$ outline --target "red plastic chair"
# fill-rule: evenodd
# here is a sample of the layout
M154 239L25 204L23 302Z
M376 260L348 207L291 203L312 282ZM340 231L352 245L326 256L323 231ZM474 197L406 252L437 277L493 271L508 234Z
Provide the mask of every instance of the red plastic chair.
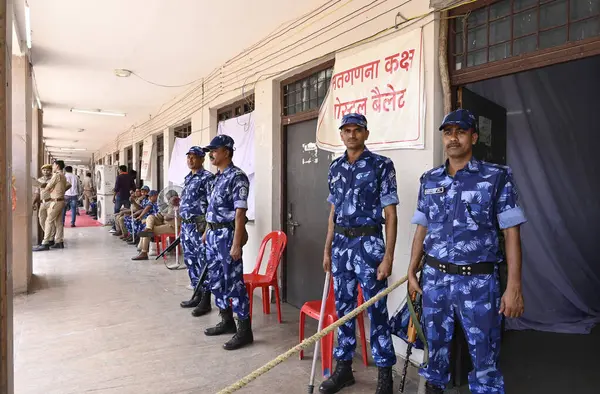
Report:
M269 287L273 286L275 290L276 303L279 323L282 323L281 312L281 307L280 292L276 276L277 270L287 243L287 237L285 233L281 231L275 231L268 234L262 241L259 251L256 264L252 272L248 274L244 274L243 278L246 285L249 297L249 315L252 319L253 303L253 293L256 288L262 288L263 313L270 314L270 302ZM271 242L270 251L265 274L260 274L259 272L266 246L269 241Z
M323 376L327 377L331 374L333 358L333 349L334 339L333 332L321 339L321 350L322 368ZM299 340L301 343L304 339L305 323L306 315L316 320L320 319L321 300L309 301L302 306L300 313L299 332ZM322 329L324 329L338 320L335 304L334 286L332 278L325 308L325 315ZM364 313L357 315L357 321L362 349L362 357L364 365L368 367L367 345L364 324ZM358 289L357 304L360 305L365 301L359 284ZM300 360L303 359L304 352L300 351ZM316 353L313 357L317 357Z
M172 243L176 238L176 234L172 233L167 233L165 234L155 235L154 238L156 246L157 256ZM180 256L182 253L182 248L181 243L177 246L180 253ZM166 254L162 256L164 260L168 259Z

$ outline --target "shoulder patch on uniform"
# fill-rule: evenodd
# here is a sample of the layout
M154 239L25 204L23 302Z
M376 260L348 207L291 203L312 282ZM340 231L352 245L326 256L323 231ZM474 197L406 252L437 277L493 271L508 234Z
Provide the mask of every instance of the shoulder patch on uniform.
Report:
M433 188L425 189L424 192L425 195L440 194L444 193L445 189L445 187L436 187L438 188Z

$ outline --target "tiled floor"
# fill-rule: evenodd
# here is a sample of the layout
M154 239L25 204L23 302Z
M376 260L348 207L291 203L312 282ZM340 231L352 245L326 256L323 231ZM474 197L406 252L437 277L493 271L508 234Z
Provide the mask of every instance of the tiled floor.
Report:
M216 309L209 316L194 318L178 305L181 300L189 297L191 292L186 290L187 276L185 271L168 271L162 261L134 262L129 259L135 254L135 249L109 235L106 228L66 228L65 249L36 253L34 257L34 293L15 298L15 394L144 393L215 393L246 375L295 345L298 333L298 309L284 305L284 324L278 324L275 314L264 316L260 307L256 307L254 323L255 342L252 346L233 352L224 351L220 345L229 338L208 338L202 332L205 327L219 321ZM293 357L238 392L243 393L307 393L312 350L303 362ZM375 393L376 366L366 368L357 360L354 365L357 385L342 391L346 393ZM410 380L405 393L416 393L416 384Z

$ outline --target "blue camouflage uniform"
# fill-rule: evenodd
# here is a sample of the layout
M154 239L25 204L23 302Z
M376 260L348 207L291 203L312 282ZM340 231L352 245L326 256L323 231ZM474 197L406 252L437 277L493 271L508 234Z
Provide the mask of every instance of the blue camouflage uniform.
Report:
M145 209L147 206L151 206L150 210L145 214L134 220L133 221L133 229L132 234L138 234L145 229L146 225L144 221L144 224L141 220L146 218L150 215L157 215L160 211L158 203L152 203L147 197L140 203L141 210ZM124 217L124 222L128 230L131 231L132 227L132 219L130 215Z
M196 286L205 263L205 248L201 240L203 233L200 232L196 223L197 217L205 220L208 203L208 194L215 176L209 171L203 168L195 173L191 172L186 176L180 202L180 215L182 219L181 234L181 239L184 255L184 260L188 269L188 273L192 286ZM205 154L200 147L192 147L187 154L193 154L204 158ZM209 282L204 281L203 287Z
M394 164L390 159L371 152L367 148L354 163L349 163L347 153L331 163L328 176L329 193L328 201L334 205L334 218L336 229L332 245L332 263L331 270L333 278L337 314L340 319L357 307L357 284L360 283L365 299L368 300L387 287L387 279L382 281L377 280L377 269L384 257L385 245L382 233L383 218L382 211L384 207L398 204L397 188ZM373 359L378 367L391 367L397 362L388 321L387 298L385 296L368 309L371 326L371 346ZM356 345L354 318L338 329L338 345L334 351L334 357L338 360L352 360ZM372 225L377 229L373 235L349 237L338 232L337 228L358 228Z
M206 252L208 262L210 289L215 296L215 301L218 308L224 310L228 308L231 302L232 309L238 316L239 320L246 320L249 316L249 300L247 291L243 278L243 259L233 261L230 255L230 251L233 243L234 235L236 208L248 209L247 201L249 189L249 181L247 175L239 168L232 164L222 172L217 172L212 191L210 195L206 218L208 225L206 241ZM231 148L233 145L233 140L231 140Z
M428 259L463 266L485 262L498 263L504 259L500 248L497 228L506 229L526 222L524 214L518 203L518 196L510 167L488 163L472 158L467 165L452 177L447 173L447 163L427 172L421 177L417 209L411 222L428 228L423 245L426 263L423 269L422 286L423 325L429 348L429 364L419 372L429 382L439 387L445 387L449 381L450 346L453 336L455 319L461 324L467 340L474 368L469 375L469 385L472 393L504 393L503 377L497 366L499 355L502 316L499 312L501 298L497 265L493 273L472 275L468 271L464 274L445 273L427 264ZM441 128L448 124L459 124L466 130L474 126L475 118L464 110L449 114Z

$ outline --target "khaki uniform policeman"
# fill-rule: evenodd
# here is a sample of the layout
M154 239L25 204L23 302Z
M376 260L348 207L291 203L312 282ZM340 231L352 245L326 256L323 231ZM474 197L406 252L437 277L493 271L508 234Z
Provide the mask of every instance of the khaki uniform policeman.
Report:
M45 230L45 225L48 213L48 209L51 204L51 200L50 193L43 188L39 187L34 191L34 196L33 209L38 211L38 216L39 224L43 231ZM36 180L41 184L47 184L51 180L52 176L52 164L46 164L41 167L42 175L44 175ZM51 238L52 240L55 234L51 234ZM53 240L50 244L54 244Z
M63 240L64 236L64 228L62 219L62 215L65 204L64 196L66 191L72 186L67 180L63 172L64 166L64 161L58 160L53 165L54 172L52 177L49 182L45 185L43 191L50 194L50 204L47 209L47 217L45 222L44 239L41 245L33 249L33 251L40 251L49 250L51 241L54 240L54 244L51 248L60 249L64 248Z

